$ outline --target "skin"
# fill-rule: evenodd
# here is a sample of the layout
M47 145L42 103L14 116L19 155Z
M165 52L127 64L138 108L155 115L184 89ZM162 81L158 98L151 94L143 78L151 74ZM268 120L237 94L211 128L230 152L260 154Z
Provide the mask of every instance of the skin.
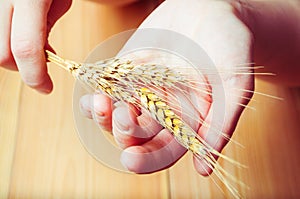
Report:
M225 70L234 72L238 70L237 65L243 63L249 63L252 59L252 36L250 30L236 17L234 8L226 2L217 1L211 3L207 1L195 1L191 4L186 4L179 1L166 1L148 17L139 28L166 28L178 32L191 38L203 48L215 64ZM128 169L137 173L147 173L157 171L170 166L176 162L186 151L177 143L172 141L175 139L164 129L155 126L154 137L153 132L148 136L149 133L143 125L143 119L151 122L151 119L142 115L142 119L136 117L131 108L126 108L126 106L117 106L113 110L101 109L108 106L105 103L110 100L105 96L98 95L96 100L97 108L96 112L101 114L106 118L96 121L102 126L108 130L110 127L101 122L111 120L112 122L112 130L116 140L124 150L121 159L122 162ZM225 93L230 93L233 95L226 95L226 114L224 120L212 125L220 125L224 124L221 130L230 137L234 130L241 114L244 108L237 103L245 104L249 101L236 96L242 96L251 98L251 93L237 91L233 93L229 90L225 90ZM221 151L227 142L220 134L211 132L208 134L208 129L198 124L199 118L189 122L196 132L204 138L212 146L218 151ZM254 90L254 79L252 75L242 75L223 74L221 77L225 84L228 88L235 87L250 90ZM213 116L213 109L210 108L214 103L214 99L205 100L210 96L203 96L200 92L190 93L189 99L197 99L192 104L201 104L201 107L193 106L193 108L199 110L203 116L206 123L210 124ZM194 159L194 164L197 171L203 175L207 175L212 172L205 164ZM93 105L85 103L89 96L82 98L82 106L86 111L87 116L92 116L91 111ZM197 22L183 28L181 24L187 21L194 21L196 17ZM181 99L183 106L188 107L188 99ZM149 139L140 139L135 137L136 134ZM138 119L140 125L138 129L136 124ZM163 146L169 146L164 150L160 150ZM154 39L159 41L159 37ZM133 35L132 42L135 39ZM214 91L214 85L211 85ZM206 100L207 104L202 102Z
M138 1L139 0L112 0L114 1L108 0L93 0L91 1L96 1L96 2L109 5L116 6L122 6L134 3Z
M0 2L0 6L1 10L0 15L0 66L12 70L19 70L21 77L26 84L42 93L49 93L53 90L53 85L49 75L48 75L44 49L52 50L52 49L47 40L49 32L57 20L68 10L71 5L71 0L8 0Z
M275 0L271 1L234 1L190 0L189 5L180 0L170 0L164 2L148 16L140 28L160 28L169 29L180 33L192 39L204 49L217 67L222 67L228 71L232 71L231 75L221 75L224 85L241 89L254 90L254 79L252 75L233 75L238 69L237 64L254 62L258 65L264 65L266 71L279 74L271 80L280 84L293 85L300 85L299 79L300 69L298 62L298 57L300 53L300 30L299 26L300 16L300 7L298 1L294 0L286 1ZM0 66L12 70L18 70L25 83L31 87L43 93L50 93L53 86L47 70L44 49L52 49L47 40L49 32L55 23L69 8L71 4L71 0L8 0L0 2ZM84 96L81 101L82 112L87 116L93 119L106 129L112 129L116 140L124 150L121 161L128 169L137 173L150 173L172 166L186 151L173 138L169 133L143 113L137 117L140 111L120 103L113 106L111 101L108 97L101 95ZM239 91L225 90L226 111L224 121L220 121L221 130L230 137L233 133L243 109L238 103L247 104L249 101L236 96L251 98L251 93ZM208 96L204 96L194 91L188 97L194 100L192 105L183 97L181 103L186 107L199 110L205 121L210 124L212 116L211 106L214 102L214 98L207 100ZM226 139L216 133L209 132L194 120L189 123L202 137L218 151L222 150L227 143ZM193 160L196 170L203 175L208 175L212 171L201 162ZM151 124L151 132L146 127L146 122ZM144 138L135 138L137 134ZM204 98L208 103L203 103ZM201 104L198 108L195 104Z
M139 28L162 28L172 30L191 38L203 48L218 67L223 67L226 71L237 72L239 63L254 63L265 66L265 69L257 72L273 72L278 75L271 80L275 82L287 85L300 85L298 78L300 72L297 55L300 48L298 44L300 32L299 27L291 25L300 20L299 11L299 6L293 6L293 0L289 3L277 1L209 1L205 0L199 1L191 1L189 5L181 1L174 0L162 3L143 23ZM101 119L94 118L102 127L113 131L116 141L124 150L121 159L122 163L130 170L137 173L149 173L161 170L174 164L187 151L173 141L173 137L163 129L154 125L150 134L143 125L147 121L151 121L150 117L142 116L137 117L128 106L110 106L108 111L106 102L111 103L106 96L98 95L96 96L84 96L81 101L84 112L88 117L92 118L92 112L101 113ZM234 131L244 108L238 104L245 104L249 102L245 98L252 98L252 93L239 91L233 92L228 88L232 87L249 90L254 90L254 77L250 75L222 75L221 76L224 83L226 96L226 111L224 121L219 121L219 125L223 126L220 130L230 137ZM190 124L206 141L218 151L222 151L228 140L216 133L208 132L206 128L194 122ZM207 124L211 124L213 110L210 105L214 103L213 99L200 107L191 106L201 112ZM206 163L194 159L194 167L201 175L208 175L213 171L204 164ZM200 103L206 96L199 97L199 93L191 93L189 97L195 99L194 104ZM93 97L97 98L94 102L98 106L94 111L93 104L86 103L88 98L91 102ZM191 21L195 22L182 28L183 24ZM182 104L188 104L188 100L182 99ZM285 64L289 64L289 70L284 69ZM283 41L284 36L293 35ZM136 138L136 134L144 139ZM278 21L271 20L276 17ZM244 99L236 96L244 96ZM275 54L281 56L271 56Z
M272 72L276 74L275 78L271 76L261 77L260 78L273 83L288 86L300 86L300 81L299 77L300 71L299 61L300 47L300 27L299 23L300 17L300 1L296 0L280 1L282 0L273 0L271 1L244 1L240 4L234 2L233 6L237 7L238 12L238 16L243 23L248 27L253 36L253 60L259 65L263 65L265 69L261 72Z

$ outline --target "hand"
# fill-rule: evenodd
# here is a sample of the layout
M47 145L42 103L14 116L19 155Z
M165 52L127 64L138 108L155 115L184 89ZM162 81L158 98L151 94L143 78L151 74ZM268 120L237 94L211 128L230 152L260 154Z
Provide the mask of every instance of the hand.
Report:
M143 23L139 28L157 28L168 29L182 34L192 39L202 47L220 70L229 72L220 74L225 91L225 97L226 111L224 120L217 124L211 124L213 111L211 107L215 102L213 98L206 100L211 97L200 93L190 93L188 98L193 99L192 104L186 98L180 99L181 103L185 108L190 106L190 110L197 109L201 114L205 122L212 126L221 126L220 130L230 137L234 131L240 116L245 107L240 104L246 105L252 96L252 92L245 92L254 90L254 79L253 75L238 74L240 70L239 65L252 62L252 35L246 25L238 18L235 7L226 1L195 0L187 4L179 0L167 1L160 5ZM95 105L90 103L93 96L84 96L81 101L83 111L90 119L94 115L94 119L105 129L112 130L116 140L124 150L121 159L122 163L130 170L137 173L145 173L154 172L168 167L172 165L186 152L174 139L166 130L156 123L146 114L136 117L136 113L132 107L117 105L114 109L111 105L111 101L107 96L101 95L95 95L94 100ZM200 119L198 118L188 122L194 129L201 136L212 146L218 151L222 150L228 141L219 133L212 133L199 123L194 123ZM212 171L202 162L194 161L195 168L201 175L208 175ZM246 72L253 72L250 66ZM172 65L172 60L168 60L168 65ZM215 85L210 85L213 93ZM151 128L147 127L148 122L152 125ZM134 42L134 35L129 42ZM152 38L158 41L160 38ZM137 134L140 138L135 138ZM198 107L196 104L202 104ZM90 114L94 111L96 114Z
M21 76L24 82L29 86L43 93L47 93L51 92L53 85L49 75L48 75L45 56L45 49L52 50L47 40L49 32L57 20L68 10L71 5L71 0L6 0L0 2L0 26L1 24L0 33L0 66L12 70L19 70Z

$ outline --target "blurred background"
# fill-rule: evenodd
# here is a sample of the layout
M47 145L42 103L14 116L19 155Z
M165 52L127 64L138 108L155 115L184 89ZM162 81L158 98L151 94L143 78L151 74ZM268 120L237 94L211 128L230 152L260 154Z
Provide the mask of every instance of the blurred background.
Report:
M29 88L21 82L19 74L0 68L0 198L131 198L231 198L230 193L221 185L219 190L211 178L199 176L194 170L189 153L170 169L153 174L143 175L126 174L107 168L90 156L80 142L76 130L73 118L72 105L72 100L74 81L69 73L54 65L49 64L49 70L55 86L53 93L48 96L44 96ZM285 98L281 101L258 95L255 95L250 105L257 110L246 110L243 114L233 138L245 147L240 147L231 142L225 149L223 153L248 166L248 169L239 169L225 162L219 162L229 171L240 180L246 183L251 188L237 187L240 192L247 198L300 198L300 89L275 86L259 80L255 82L257 91ZM84 61L89 52L102 41L119 32L137 27L143 20L156 6L152 1L142 1L131 6L119 7L111 7L100 4L96 1L74 1L70 11L56 25L50 35L51 43L59 55L77 61Z

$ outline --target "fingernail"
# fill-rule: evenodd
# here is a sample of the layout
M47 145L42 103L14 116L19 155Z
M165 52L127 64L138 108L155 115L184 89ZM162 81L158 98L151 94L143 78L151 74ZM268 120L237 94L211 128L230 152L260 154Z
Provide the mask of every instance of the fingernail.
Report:
M128 125L125 125L115 120L114 121L114 125L119 131L124 133L125 134L129 134L129 131L130 129Z
M121 101L118 101L113 104L115 107L116 108L121 107L125 107L128 105L126 103Z
M99 118L105 118L105 114L103 112L97 111L93 108L92 111L93 109L93 114L94 114Z
M125 152L121 153L120 161L123 167L128 171L130 171L128 167L128 162L127 157Z

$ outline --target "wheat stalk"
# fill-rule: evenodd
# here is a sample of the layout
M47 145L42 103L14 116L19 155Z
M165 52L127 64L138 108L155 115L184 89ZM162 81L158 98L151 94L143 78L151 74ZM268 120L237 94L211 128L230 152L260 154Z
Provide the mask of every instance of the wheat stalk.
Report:
M197 158L205 162L208 167L214 170L216 175L232 194L236 198L241 198L241 196L236 188L231 184L229 180L233 181L244 186L245 185L223 169L216 160L215 156L220 157L238 166L244 166L217 151L202 138L177 114L178 110L172 107L173 103L165 100L161 97L161 93L167 92L165 88L170 89L176 88L186 92L179 86L187 84L188 80L180 72L176 72L165 66L153 64L144 64L134 65L131 61L112 58L92 64L86 64L78 63L68 60L63 59L49 51L46 51L47 59L52 62L62 67L68 71L77 79L90 87L94 90L103 92L114 100L119 100L131 103L137 107L146 109L150 114L157 121L172 134L179 143L194 154ZM211 127L201 119L199 122L204 126ZM201 89L201 92L211 95L210 91ZM221 131L215 130L225 136Z

